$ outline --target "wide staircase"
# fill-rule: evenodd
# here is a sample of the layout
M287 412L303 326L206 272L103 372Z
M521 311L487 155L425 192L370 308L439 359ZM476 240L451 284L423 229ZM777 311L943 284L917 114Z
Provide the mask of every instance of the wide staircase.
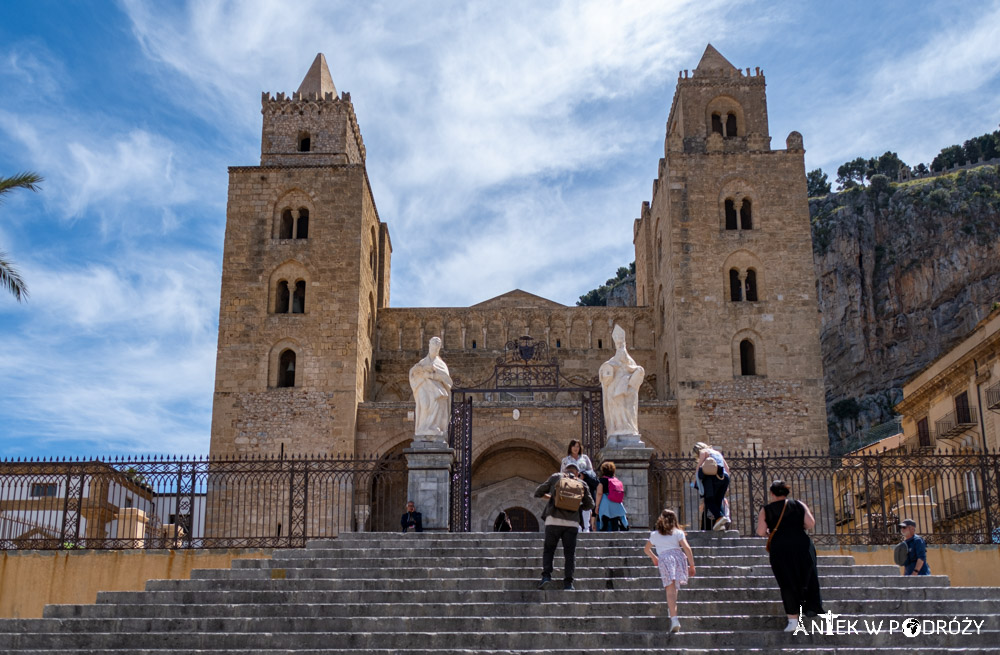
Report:
M542 543L540 534L347 534L335 539L310 542L305 549L277 551L271 560L236 560L230 570L196 570L190 580L153 580L141 592L102 592L95 605L57 605L46 607L45 618L0 620L0 654L213 654L310 655L322 653L442 654L577 653L596 655L683 652L694 653L870 653L883 651L1000 653L1000 588L952 588L945 576L901 577L897 566L858 566L851 557L821 557L820 576L825 608L839 614L845 630L852 620L860 634L784 634L786 622L762 541L733 533L689 533L698 573L680 593L681 632L670 635L666 599L656 570L642 553L646 532L581 534L577 554L576 591L562 591L561 548L557 555L553 589L538 590ZM935 633L906 637L899 626L909 617L935 627ZM880 635L868 635L863 622L883 622ZM968 621L984 622L978 632Z

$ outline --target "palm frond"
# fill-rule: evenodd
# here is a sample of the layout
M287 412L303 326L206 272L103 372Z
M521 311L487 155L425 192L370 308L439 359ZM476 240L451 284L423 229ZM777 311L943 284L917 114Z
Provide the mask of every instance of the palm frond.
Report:
M12 190L20 188L32 191L39 191L38 185L45 179L36 173L25 171L10 177L0 177L0 201L2 201L2 196Z
M0 252L0 287L6 288L15 298L19 302L26 301L29 294L27 288L26 284L20 274L11 262L7 258L6 253Z

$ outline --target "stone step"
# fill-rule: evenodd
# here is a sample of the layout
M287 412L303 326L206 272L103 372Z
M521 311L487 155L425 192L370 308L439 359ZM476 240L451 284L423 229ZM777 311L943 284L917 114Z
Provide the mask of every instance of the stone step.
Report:
M272 556L280 559L292 559L298 557L312 557L314 552L319 557L340 558L344 557L363 558L380 557L458 557L495 556L499 554L510 557L536 554L540 555L544 545L539 541L537 544L523 544L513 547L501 547L479 546L472 547L444 546L435 549L418 547L400 546L390 546L366 548L318 549L298 549L291 551L278 551ZM692 550L696 557L700 555L717 555L769 557L762 543L751 546L732 546L726 545L692 546ZM599 556L626 556L643 553L644 541L612 545L586 544L578 543L577 550L580 554L586 553ZM885 550L886 561L891 561L891 551Z
M422 551L417 554L393 554L385 556L375 556L369 551L364 551L352 556L331 554L320 556L308 556L308 551L296 551L295 555L278 556L268 559L237 559L232 561L232 568L253 568L277 566L300 566L302 562L307 562L309 566L347 566L363 568L379 567L387 565L431 568L446 562L458 562L465 566L523 565L525 561L541 560L542 549L532 549L521 552L485 553L481 551L473 551L466 554L451 556L443 554L429 555ZM769 559L762 549L748 554L705 552L694 551L696 566L700 563L723 565L760 564L769 565ZM650 564L650 559L639 549L616 553L600 553L578 548L576 554L577 562L590 561L624 561L637 564ZM822 556L817 559L819 566L832 565L848 566L855 565L854 558L849 556ZM562 557L561 547L556 554L557 559ZM891 565L889 560L884 564Z
M469 655L469 649L437 648L433 649L415 648L370 648L360 649L335 647L327 649L254 649L252 655ZM749 652L760 653L760 648L749 651L745 648L689 648L663 647L645 648L597 648L586 650L587 655L662 655L682 653L689 655L735 655ZM247 650L203 649L188 649L182 650L153 648L93 649L73 650L74 655L247 655ZM474 652L481 655L580 655L580 649L547 648L542 650L523 649L511 650L478 649ZM775 645L767 649L767 653L781 653L785 655L818 655L832 652L821 645L816 647ZM836 655L868 655L872 653L900 653L899 646L863 648L837 647ZM906 652L926 655L944 653L969 653L965 648L943 648L932 646L924 648L907 644ZM64 650L32 650L9 651L9 655L66 655ZM1000 646L992 647L979 647L974 652L989 655L1000 654ZM668 643L679 635L666 635L661 639Z
M288 603L384 603L388 602L437 603L500 602L536 603L559 598L563 592L539 592L535 588L515 590L454 590L432 589L373 590L361 592L355 589L329 590L305 589L299 584L285 584L281 587L274 585L256 590L234 589L226 585L214 585L210 588L199 590L125 591L98 592L97 604L176 603L212 603L233 604L254 603L264 605ZM821 593L825 601L859 600L863 599L903 601L916 600L959 602L998 597L997 588L981 588L910 586L858 588L838 586L824 586ZM778 599L777 588L733 588L684 588L681 592L682 600L705 602L739 599L747 601L772 601ZM662 588L653 587L643 590L625 590L601 588L588 591L583 603L600 603L618 601L640 602L646 600L660 601L665 597Z
M499 578L465 577L422 579L396 578L361 578L297 577L290 570L280 577L267 577L268 572L248 570L236 571L205 570L206 577L187 580L152 580L147 583L146 590L209 590L226 588L235 590L276 589L296 588L314 590L355 590L359 591L420 589L451 590L516 590L533 588L538 583L540 574L521 571L521 577ZM874 587L948 587L948 576L918 576L907 579L902 576L837 575L819 579L821 587L834 583L860 589ZM662 589L659 577L654 574L629 577L606 576L602 575L584 576L582 571L575 583L579 590L591 590L605 588L628 589ZM689 581L686 589L755 587L765 589L777 589L777 584L770 574L752 576L696 576ZM218 575L224 572L245 574L245 578ZM563 572L557 568L553 573L553 579L559 579ZM275 570L275 576L282 575Z
M264 565L255 567L241 567L234 569L196 569L191 571L191 579L266 579L281 575L287 578L334 578L343 580L361 578L416 580L459 578L519 578L524 576L526 566L453 566L449 562L435 568L399 567L394 564L387 568L337 567L308 567L304 566L286 567ZM579 579L596 578L659 578L659 573L648 560L633 565L611 562L602 564L591 561L577 562L574 576ZM834 576L899 576L899 568L895 566L877 565L853 566L832 565L817 567L821 580ZM773 575L769 564L747 566L720 566L696 562L696 577L721 577L737 575L763 577ZM556 560L553 564L561 571L563 562ZM541 565L539 561L535 566L540 573Z
M599 614L578 620L573 626L567 626L565 617L558 616L539 617L530 615L512 616L438 617L394 617L390 620L380 616L322 617L280 617L100 618L46 619L12 619L5 625L7 634L52 634L55 629L60 634L141 633L158 632L247 634L270 633L338 633L361 632L375 634L462 632L473 621L477 632L542 633L557 632L572 627L600 633L613 632L634 633L659 631L668 619L663 616L631 616ZM694 632L736 632L778 630L786 626L785 615L682 615L685 626ZM869 612L858 616L839 615L845 626L852 620L863 629L864 621L888 624L893 620L903 620L897 612L882 615ZM981 614L965 616L986 628L996 615ZM920 620L949 621L955 617L942 614L927 614L916 617ZM0 646L5 639L0 632Z
M17 649L133 649L155 648L188 651L192 649L244 649L249 653L256 653L263 649L329 649L335 646L340 653L347 649L402 649L418 645L425 649L545 651L573 644L577 652L587 652L611 641L624 648L643 649L663 647L666 640L674 648L713 648L725 647L762 649L772 653L775 646L814 647L824 648L857 647L862 639L866 647L907 646L901 633L872 635L792 635L776 629L762 630L695 630L694 619L685 619L679 633L669 636L662 630L605 634L584 629L542 632L526 632L469 630L452 632L328 632L285 631L266 633L152 631L135 633L85 632L35 633L0 633L0 648L7 652ZM979 652L982 647L996 647L1000 640L1000 631L983 629L979 634L944 634L920 635L919 644L924 647L966 648ZM948 622L952 616L940 615L920 618ZM976 619L989 621L993 617L983 616Z
M382 617L421 617L522 616L527 609L535 616L577 617L583 618L604 613L619 616L669 616L666 604L661 596L655 600L635 601L604 601L589 603L537 602L529 605L524 602L392 602L368 603L268 602L267 615L274 617L306 617L323 618L377 616ZM261 605L257 603L146 603L128 604L50 605L45 608L45 618L122 618L257 617L261 615ZM878 599L826 600L827 608L842 615L896 614L909 616L935 613L946 605L940 600L914 600L905 599ZM682 592L678 603L680 616L755 614L770 615L784 615L780 599L686 601L687 594ZM1000 593L991 598L963 600L962 609L977 614L1000 613Z

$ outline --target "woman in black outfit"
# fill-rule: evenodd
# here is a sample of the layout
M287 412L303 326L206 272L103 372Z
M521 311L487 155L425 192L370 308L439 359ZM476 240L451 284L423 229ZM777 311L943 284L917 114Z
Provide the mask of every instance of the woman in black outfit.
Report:
M781 592L782 601L789 622L784 631L791 632L797 627L800 606L808 617L823 613L817 569L816 549L806 530L815 527L815 518L807 506L800 501L788 498L789 488L783 481L777 480L770 487L770 503L760 510L757 523L757 535L763 537L771 535L769 557L772 570Z

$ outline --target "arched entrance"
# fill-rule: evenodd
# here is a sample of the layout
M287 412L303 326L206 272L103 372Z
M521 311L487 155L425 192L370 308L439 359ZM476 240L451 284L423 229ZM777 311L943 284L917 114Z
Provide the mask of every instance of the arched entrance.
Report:
M450 530L456 532L467 532L473 529L472 449L473 419L473 399L502 405L505 400L513 399L533 409L544 406L533 402L539 395L555 399L577 396L576 413L579 418L579 439L582 443L584 452L595 453L604 447L606 438L602 402L602 394L600 385L586 386L572 382L561 375L558 359L549 356L547 343L537 342L528 335L506 342L503 355L497 358L493 375L484 381L467 387L453 388L449 432L449 444L455 451L456 461L452 472ZM486 519L480 514L476 522L479 530ZM513 419L517 421L519 409L512 406ZM510 501L515 497L509 497L502 507L511 506ZM558 460L548 470L558 470Z
M507 516L510 521L513 532L539 532L540 528L538 520L532 512L522 507L512 507L505 510Z

